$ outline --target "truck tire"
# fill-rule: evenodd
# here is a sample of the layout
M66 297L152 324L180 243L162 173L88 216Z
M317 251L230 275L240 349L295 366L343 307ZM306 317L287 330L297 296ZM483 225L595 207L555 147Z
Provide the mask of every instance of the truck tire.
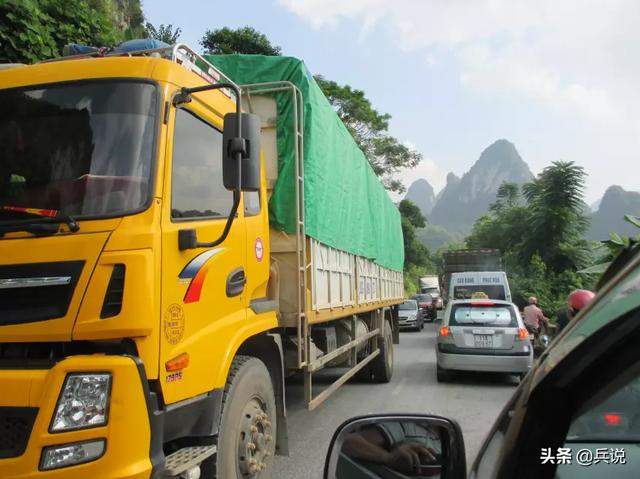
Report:
M218 448L215 468L217 475L202 476L208 479L215 477L223 479L266 479L270 477L275 449L275 441L277 429L277 417L274 390L269 371L263 362L253 357L240 355L233 360L223 396L222 407L217 444Z
M371 363L371 372L375 381L379 383L386 383L390 382L393 374L393 337L390 323L386 323L384 329L383 336L379 340L379 345L380 353Z

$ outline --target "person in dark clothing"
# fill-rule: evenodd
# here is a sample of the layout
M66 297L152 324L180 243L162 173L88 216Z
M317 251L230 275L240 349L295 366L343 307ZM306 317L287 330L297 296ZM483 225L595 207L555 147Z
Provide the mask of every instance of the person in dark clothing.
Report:
M557 316L558 333L562 331L571 320L592 300L595 295L593 292L586 290L579 289L572 292L567 299L567 307L559 312Z
M556 317L557 331L559 333L564 329L571 319L570 314L569 308L565 307L558 312Z

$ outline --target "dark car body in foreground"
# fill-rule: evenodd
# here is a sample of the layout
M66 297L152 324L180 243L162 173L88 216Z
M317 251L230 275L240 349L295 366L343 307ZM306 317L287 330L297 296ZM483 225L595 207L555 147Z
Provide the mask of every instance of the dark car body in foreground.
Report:
M480 450L469 474L470 479L501 478L554 478L561 479L611 477L627 479L640 477L640 248L627 261L608 274L612 279L601 287L596 297L562 332L536 362L500 415Z

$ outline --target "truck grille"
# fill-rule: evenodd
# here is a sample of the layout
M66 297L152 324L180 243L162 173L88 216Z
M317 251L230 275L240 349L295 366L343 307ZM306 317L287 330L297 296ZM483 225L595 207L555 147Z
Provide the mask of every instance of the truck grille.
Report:
M11 265L0 265L0 325L16 324L53 319L65 316L84 263L83 261L72 261L68 262L42 263Z
M0 459L17 457L23 454L26 448L38 410L37 408L0 407Z

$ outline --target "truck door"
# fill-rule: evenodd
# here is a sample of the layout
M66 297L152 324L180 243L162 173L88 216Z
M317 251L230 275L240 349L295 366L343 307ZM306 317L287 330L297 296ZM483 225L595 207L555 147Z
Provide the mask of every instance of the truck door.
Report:
M162 298L160 379L166 403L187 398L224 385L214 384L225 350L225 340L246 320L245 300L246 229L242 203L226 240L218 246L180 251L178 245L178 231L184 229L195 229L199 242L212 242L221 235L233 203L233 193L224 188L222 173L222 120L194 100L185 108L172 109L168 130L162 226ZM166 372L165 362L183 353L189 354L189 366L182 371Z

